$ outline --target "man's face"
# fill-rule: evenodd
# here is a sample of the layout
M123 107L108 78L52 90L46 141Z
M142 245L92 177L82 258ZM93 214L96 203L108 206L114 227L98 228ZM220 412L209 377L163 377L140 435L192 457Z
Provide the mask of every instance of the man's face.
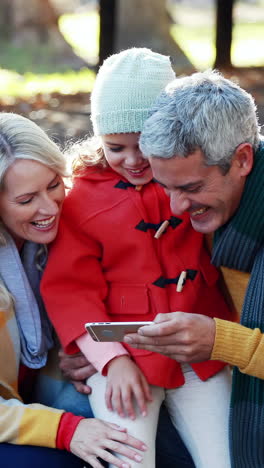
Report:
M165 159L154 157L150 158L150 162L155 180L163 186L170 197L170 204L172 212L176 215L179 215L186 211L190 214L191 223L194 229L199 232L206 233L212 232L227 222L237 209L243 192L246 176L250 172L252 165L249 161L247 151L243 151L244 146L252 150L251 145L245 144L235 151L230 169L225 175L218 166L206 166L203 154L200 150L197 150L186 158L181 158L176 156L170 159Z

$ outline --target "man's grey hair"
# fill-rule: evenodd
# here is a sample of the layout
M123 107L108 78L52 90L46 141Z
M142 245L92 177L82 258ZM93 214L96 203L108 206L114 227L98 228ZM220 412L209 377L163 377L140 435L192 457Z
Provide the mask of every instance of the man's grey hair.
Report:
M234 151L241 143L249 142L256 151L260 141L260 129L256 112L256 107L252 96L232 81L224 78L218 71L207 70L184 78L177 78L169 84L156 100L148 118L145 123L140 139L140 148L145 157L171 158L175 156L186 157L199 149L204 154L206 165L219 165L225 172L229 169Z

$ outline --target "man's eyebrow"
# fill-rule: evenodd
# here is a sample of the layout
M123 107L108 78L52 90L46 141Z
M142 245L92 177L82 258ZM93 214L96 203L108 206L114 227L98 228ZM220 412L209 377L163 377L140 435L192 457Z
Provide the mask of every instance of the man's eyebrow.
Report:
M196 186L200 185L201 183L201 181L199 180L197 181L191 182L184 185L178 186L171 187L173 188L171 189L178 190L187 190ZM165 188L169 188L164 184L160 182L160 181L155 178L153 178L153 181L157 183L161 186Z

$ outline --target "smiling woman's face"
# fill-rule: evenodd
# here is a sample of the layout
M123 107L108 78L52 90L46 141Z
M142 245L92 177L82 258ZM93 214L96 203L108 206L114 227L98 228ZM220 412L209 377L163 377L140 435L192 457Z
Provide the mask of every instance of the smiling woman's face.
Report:
M52 242L56 236L58 228L59 219L65 194L64 184L62 178L52 169L36 161L20 159L14 162L7 171L4 180L4 187L0 195L0 217L7 230L11 234L19 249L25 240L46 244Z

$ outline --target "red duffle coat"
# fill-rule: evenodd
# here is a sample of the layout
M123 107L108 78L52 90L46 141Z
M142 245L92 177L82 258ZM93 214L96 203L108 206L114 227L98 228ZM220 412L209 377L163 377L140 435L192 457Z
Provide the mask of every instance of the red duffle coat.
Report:
M75 340L84 333L84 323L91 321L130 321L153 320L158 313L166 313L170 311L184 311L232 320L231 313L218 287L218 272L210 262L210 257L204 245L204 236L194 231L191 225L188 214L178 217L173 216L170 210L169 200L163 189L156 183L150 182L139 191L116 173L109 169L102 171L88 167L83 175L75 179L74 185L64 203L58 236L50 250L48 263L43 277L42 292L48 313L56 329L63 346L70 353L77 351ZM183 384L184 380L180 365L174 360L159 354L133 348L124 344L137 364L141 368L150 384L168 388L174 388ZM191 365L193 369L201 379L205 380L220 370L225 364L218 361L208 361ZM182 271L187 271L187 277L181 293L176 291L177 282ZM154 238L155 233L164 220L170 221L168 227L158 239Z

